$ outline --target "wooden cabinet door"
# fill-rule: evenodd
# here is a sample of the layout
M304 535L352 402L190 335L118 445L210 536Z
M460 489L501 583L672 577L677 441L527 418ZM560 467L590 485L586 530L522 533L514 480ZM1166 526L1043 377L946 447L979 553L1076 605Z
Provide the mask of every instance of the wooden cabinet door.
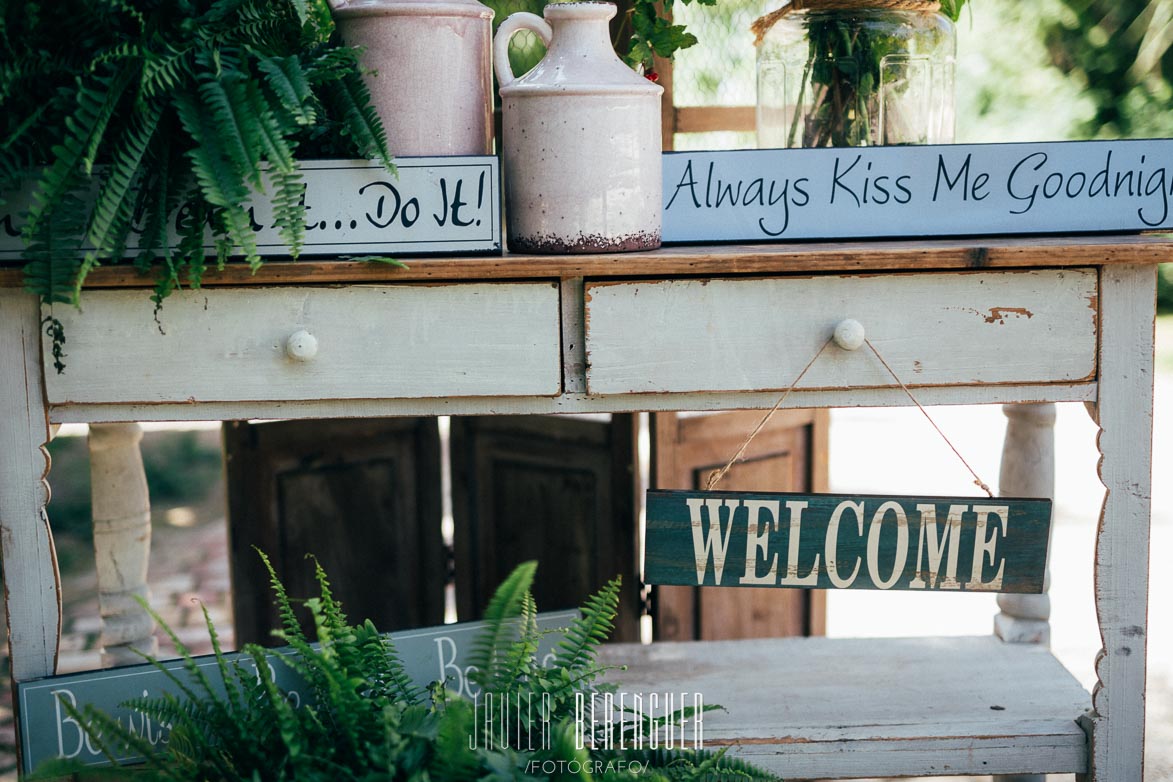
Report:
M257 423L231 422L224 425L234 609L238 645L251 641L274 646L271 630L280 626L265 571L253 546L267 553L291 596L299 598L317 595L313 566L305 555L315 554L330 577L333 590L352 622L369 618L383 631L443 623L446 558L441 535L440 445L436 418L404 418Z
M539 560L533 593L540 611L575 607L617 574L623 577L620 607L612 640L638 641L640 608L637 548L635 444L634 416L616 414L605 421L561 417L505 416L452 418L451 433L452 475L458 617L463 621L479 617L494 588L523 560Z
M825 599L822 591L757 588L730 589L657 586L653 592L655 640L705 640L823 634L825 626ZM755 437L741 460L728 471L718 488L746 491L827 491L827 411L784 410L776 412L765 428ZM760 410L698 415L652 414L652 481L657 489L703 489L711 472L722 467L764 415Z

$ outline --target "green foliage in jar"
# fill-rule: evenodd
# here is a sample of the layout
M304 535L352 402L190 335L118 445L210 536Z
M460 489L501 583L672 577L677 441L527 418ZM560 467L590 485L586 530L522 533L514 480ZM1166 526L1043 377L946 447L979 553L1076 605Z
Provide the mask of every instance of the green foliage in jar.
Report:
M936 28L932 15L870 8L862 2L858 11L809 10L804 20L809 51L799 87L796 110L787 135L787 147L852 147L882 143L885 138L903 141L899 132L892 133L898 118L892 118L888 129L876 127L884 87L898 93L908 88L906 84L885 85L885 68L914 53L915 45L938 40L947 32ZM957 21L966 0L943 0L940 11L953 22ZM923 19L923 24L911 25L910 19Z

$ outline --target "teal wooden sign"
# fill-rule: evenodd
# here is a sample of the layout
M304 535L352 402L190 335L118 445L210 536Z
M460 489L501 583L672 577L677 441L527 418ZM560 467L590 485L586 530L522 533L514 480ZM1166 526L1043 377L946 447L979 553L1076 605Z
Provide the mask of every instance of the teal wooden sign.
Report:
M182 700L184 696L177 686L153 665L144 664L17 682L16 691L21 769L26 776L45 760L58 758L73 759L91 766L109 765L106 757L96 748L85 727L63 709L63 701L81 710L87 705L95 706L135 732L149 744L162 750L168 741L169 726L154 723L149 717L120 704L133 697L161 697L167 692ZM476 695L467 658L483 622L472 622L389 634L411 680L420 688L436 681L445 681L450 691L470 698ZM306 684L283 659L294 652L286 648L274 650L268 655L269 675L298 707L307 701ZM538 652L538 659L546 663L567 627L580 616L576 610L538 614L538 627L545 631ZM194 660L215 685L219 683L215 656L205 655ZM255 670L252 658L239 653L226 655L230 665L236 661L250 670ZM182 659L163 664L182 681L186 679ZM119 758L119 763L134 763L142 756L129 754Z
M1052 507L1051 500L681 491L648 491L644 573L648 583L657 585L855 589L1039 593L1043 591Z

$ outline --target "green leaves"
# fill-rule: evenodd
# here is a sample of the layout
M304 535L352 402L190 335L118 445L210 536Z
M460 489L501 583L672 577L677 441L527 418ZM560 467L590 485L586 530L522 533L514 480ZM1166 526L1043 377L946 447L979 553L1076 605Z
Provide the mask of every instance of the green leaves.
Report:
M670 23L668 16L661 14L661 6L664 14L670 14L673 0L668 0L658 7L652 0L635 0L630 13L632 35L626 60L633 68L642 65L649 71L653 68L653 57L671 59L676 51L694 46L699 40L691 33L687 32L684 25ZM698 4L713 5L716 0L697 0ZM687 4L690 0L682 0Z
M560 642L556 657L556 664L562 667L571 669L588 667L595 665L595 652L598 646L605 642L614 628L613 621L617 611L621 578L617 577L612 580L598 593L588 598L581 609L582 617L568 628L565 638Z
M968 0L941 0L941 12L955 22L959 20L962 9Z
M258 62L258 68L265 75L266 83L278 101L281 108L296 124L304 126L311 125L316 121L317 115L310 86L298 58L291 57L270 57L262 59Z

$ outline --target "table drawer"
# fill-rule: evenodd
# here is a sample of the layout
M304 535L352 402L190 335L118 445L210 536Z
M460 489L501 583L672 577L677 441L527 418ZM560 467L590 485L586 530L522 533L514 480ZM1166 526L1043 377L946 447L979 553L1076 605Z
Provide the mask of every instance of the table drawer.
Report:
M251 401L255 400L372 399L491 396L556 396L561 390L558 289L553 283L478 284L208 289L178 293L165 301L156 325L146 291L85 291L82 312L60 306L53 311L65 326L67 358L64 374L54 373L46 339L47 394L50 403ZM313 337L290 347L290 338L301 331Z
M591 394L780 390L788 387L844 318L859 320L868 338L908 386L1082 382L1095 378L1098 312L1097 275L1094 270L1054 271L734 279L601 282L586 285L587 386ZM894 381L867 346L851 353L831 344L798 385L804 390L893 386Z

